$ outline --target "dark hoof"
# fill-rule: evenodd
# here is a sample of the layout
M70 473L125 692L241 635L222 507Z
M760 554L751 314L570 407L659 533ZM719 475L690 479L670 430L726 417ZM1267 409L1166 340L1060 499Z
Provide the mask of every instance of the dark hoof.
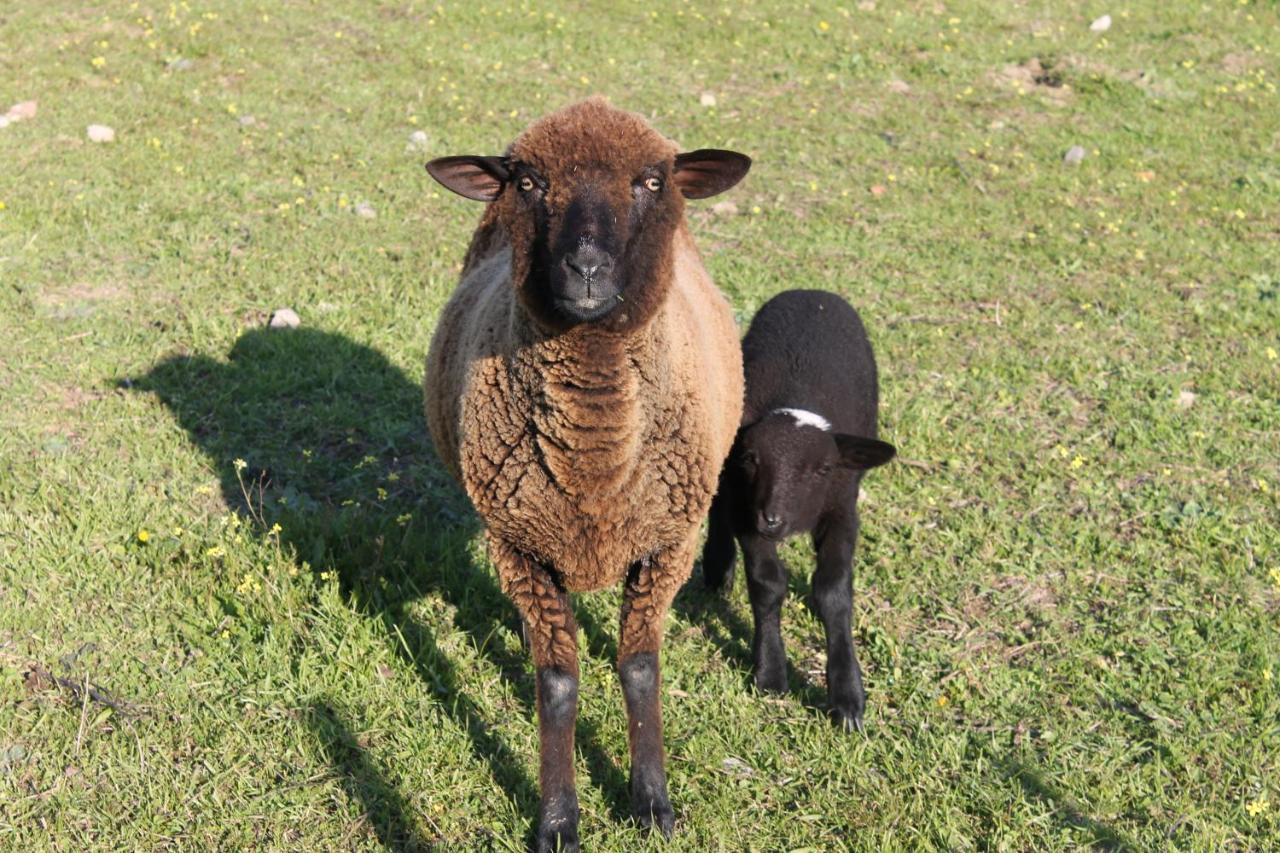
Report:
M661 833L663 837L669 839L673 833L675 817L673 810L669 802L663 800L635 810L635 817L639 825L645 830L651 832L655 829Z
M755 683L758 689L763 692L776 694L787 693L788 687L785 666L758 669L755 676Z
M829 697L830 709L830 715L834 723L840 727L845 732L864 732L864 725L863 721L865 706L865 697L856 695L849 698L841 698Z
M830 712L833 722L846 733L850 733L854 732L865 733L865 729L862 712L851 712L835 709Z
M576 825L570 826L561 825L557 827L538 827L536 853L580 853L580 844Z

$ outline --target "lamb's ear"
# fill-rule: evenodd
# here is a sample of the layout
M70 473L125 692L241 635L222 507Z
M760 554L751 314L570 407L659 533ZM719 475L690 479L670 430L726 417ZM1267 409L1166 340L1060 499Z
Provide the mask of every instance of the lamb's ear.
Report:
M502 157L466 156L454 156L435 159L426 164L426 169L436 181L451 191L469 199L488 202L497 199L510 175Z
M889 462L896 455L896 448L891 444L874 439L844 434L836 434L834 438L840 455L840 463L843 467L856 470L863 470L873 468Z
M686 198L697 199L712 197L729 189L745 177L751 166L751 158L733 151L713 149L701 149L692 152L677 154L674 163L674 181Z

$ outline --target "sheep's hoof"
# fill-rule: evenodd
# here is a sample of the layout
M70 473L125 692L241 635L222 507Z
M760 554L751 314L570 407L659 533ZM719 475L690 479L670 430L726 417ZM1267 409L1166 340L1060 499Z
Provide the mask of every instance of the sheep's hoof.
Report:
M539 826L537 838L537 853L579 853L580 845L576 825L568 826L562 824L558 826L547 827Z
M675 817L673 809L668 801L663 800L651 803L647 805L636 809L635 814L636 819L642 829L652 832L655 828L661 833L663 837L669 839L673 833Z

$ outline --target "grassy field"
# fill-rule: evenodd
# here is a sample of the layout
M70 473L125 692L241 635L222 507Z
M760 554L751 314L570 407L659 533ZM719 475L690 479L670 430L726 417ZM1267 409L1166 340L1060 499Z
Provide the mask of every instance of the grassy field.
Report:
M806 609L808 545L788 546L794 581L783 616L795 691L781 700L749 687L750 616L741 583L727 602L702 595L697 572L668 625L664 696L676 849L1275 849L1280 831L1280 23L1275 2L913 3L548 4L382 2L6 2L0 10L0 107L37 98L38 114L0 128L0 848L523 849L537 810L533 677L466 502L434 461L420 410L423 356L480 208L434 186L421 165L435 155L497 153L534 117L593 92L644 114L685 147L728 147L753 155L755 170L720 206L690 204L690 222L715 277L745 323L772 293L795 286L840 291L864 312L882 363L883 432L904 459L871 475L855 572L855 629L869 688L867 735L842 736L823 719L821 624ZM618 595L581 597L584 657L578 764L585 845L598 850L669 849L628 821L624 711L613 668ZM299 330L267 331L269 312L288 305L302 317ZM113 127L114 142L89 142L88 124Z

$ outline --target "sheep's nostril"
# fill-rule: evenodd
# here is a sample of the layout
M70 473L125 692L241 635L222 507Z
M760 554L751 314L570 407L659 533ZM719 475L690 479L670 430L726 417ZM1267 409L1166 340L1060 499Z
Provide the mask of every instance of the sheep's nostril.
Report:
M580 248L576 251L566 255L563 262L567 268L585 280L590 280L611 269L612 262L608 254L591 245L587 245Z
M573 271L583 278L588 279L594 277L602 264L596 260L586 260L571 258L566 258L566 265Z
M766 530L775 530L781 525L782 520L779 516L765 512L761 516L762 527Z

